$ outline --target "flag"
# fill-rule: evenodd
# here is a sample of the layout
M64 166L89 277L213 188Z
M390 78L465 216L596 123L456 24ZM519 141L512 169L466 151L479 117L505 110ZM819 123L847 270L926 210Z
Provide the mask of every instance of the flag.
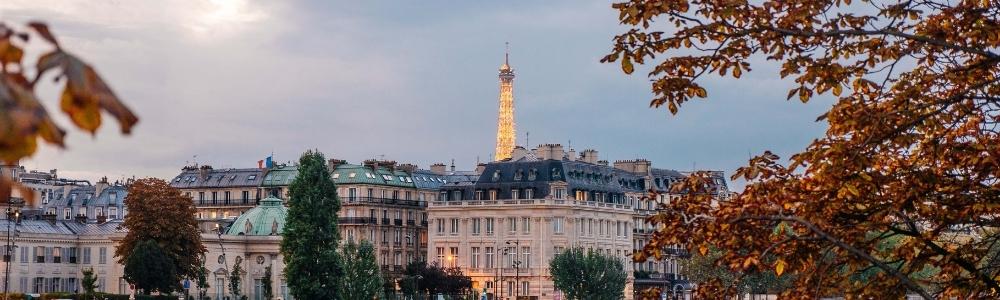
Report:
M274 164L273 165L272 156L268 156L267 158L266 156L266 167L268 168L272 168Z

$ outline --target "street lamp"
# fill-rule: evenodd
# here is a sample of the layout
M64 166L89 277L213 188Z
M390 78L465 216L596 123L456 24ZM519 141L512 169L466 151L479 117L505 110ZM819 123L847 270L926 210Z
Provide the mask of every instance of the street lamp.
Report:
M227 275L229 274L228 263L226 256L225 249L222 238L222 228L220 224L215 224L216 230L218 237L219 242L222 253L220 259L219 259L224 266L225 274ZM222 286L223 290L225 289L224 285L223 287Z
M521 263L520 259L518 258L517 251L519 247L519 240L514 240L514 258L512 262L513 266L515 269L515 282L514 284L515 300L519 297L519 283L520 285L519 276L519 266ZM506 241L505 244L509 246L511 245L511 241ZM505 248L505 255L508 254Z
M15 246L16 241L11 234L11 220L13 216L14 222L15 223L19 222L21 215L20 210L15 209L12 213L8 212L7 221L7 242L4 255L5 268L4 281L4 298L5 300L9 299L9 280L10 266L13 259L12 255L12 251ZM10 204L12 202L8 202L8 209L11 209ZM15 227L15 235L17 234L17 230Z

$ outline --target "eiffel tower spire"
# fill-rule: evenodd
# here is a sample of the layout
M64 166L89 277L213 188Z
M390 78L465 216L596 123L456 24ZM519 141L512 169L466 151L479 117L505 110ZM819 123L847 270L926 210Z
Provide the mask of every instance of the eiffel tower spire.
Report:
M497 161L510 158L515 144L514 100L513 95L513 80L515 76L513 70L509 64L509 43L507 43L507 51L505 51L505 60L499 69L500 90L499 97L499 109L497 131L497 138L495 154L495 159Z

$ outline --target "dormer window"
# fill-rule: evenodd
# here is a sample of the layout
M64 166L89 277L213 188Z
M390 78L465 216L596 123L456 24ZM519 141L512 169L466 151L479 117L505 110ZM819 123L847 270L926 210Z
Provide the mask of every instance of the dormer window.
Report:
M537 176L537 169L536 169L533 168L529 170L528 175L528 179L529 181L533 181L536 180Z
M558 168L552 168L551 171L551 178L554 180L558 180L562 179L562 175Z
M499 170L497 170L493 173L492 177L492 181L494 181L495 182L500 180L501 174Z
M513 178L515 181L519 181L523 179L524 172L520 169L518 169L515 173Z
M256 174L251 174L253 175L249 175L247 178L248 181L251 181L256 179Z

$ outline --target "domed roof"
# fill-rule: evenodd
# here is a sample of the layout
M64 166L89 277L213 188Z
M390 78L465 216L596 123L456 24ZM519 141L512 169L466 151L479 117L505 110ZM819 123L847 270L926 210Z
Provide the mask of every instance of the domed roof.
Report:
M260 200L260 204L246 212L236 219L227 231L227 235L242 235L261 236L280 235L284 227L287 209L283 204L282 200L273 197L269 197L264 199Z

